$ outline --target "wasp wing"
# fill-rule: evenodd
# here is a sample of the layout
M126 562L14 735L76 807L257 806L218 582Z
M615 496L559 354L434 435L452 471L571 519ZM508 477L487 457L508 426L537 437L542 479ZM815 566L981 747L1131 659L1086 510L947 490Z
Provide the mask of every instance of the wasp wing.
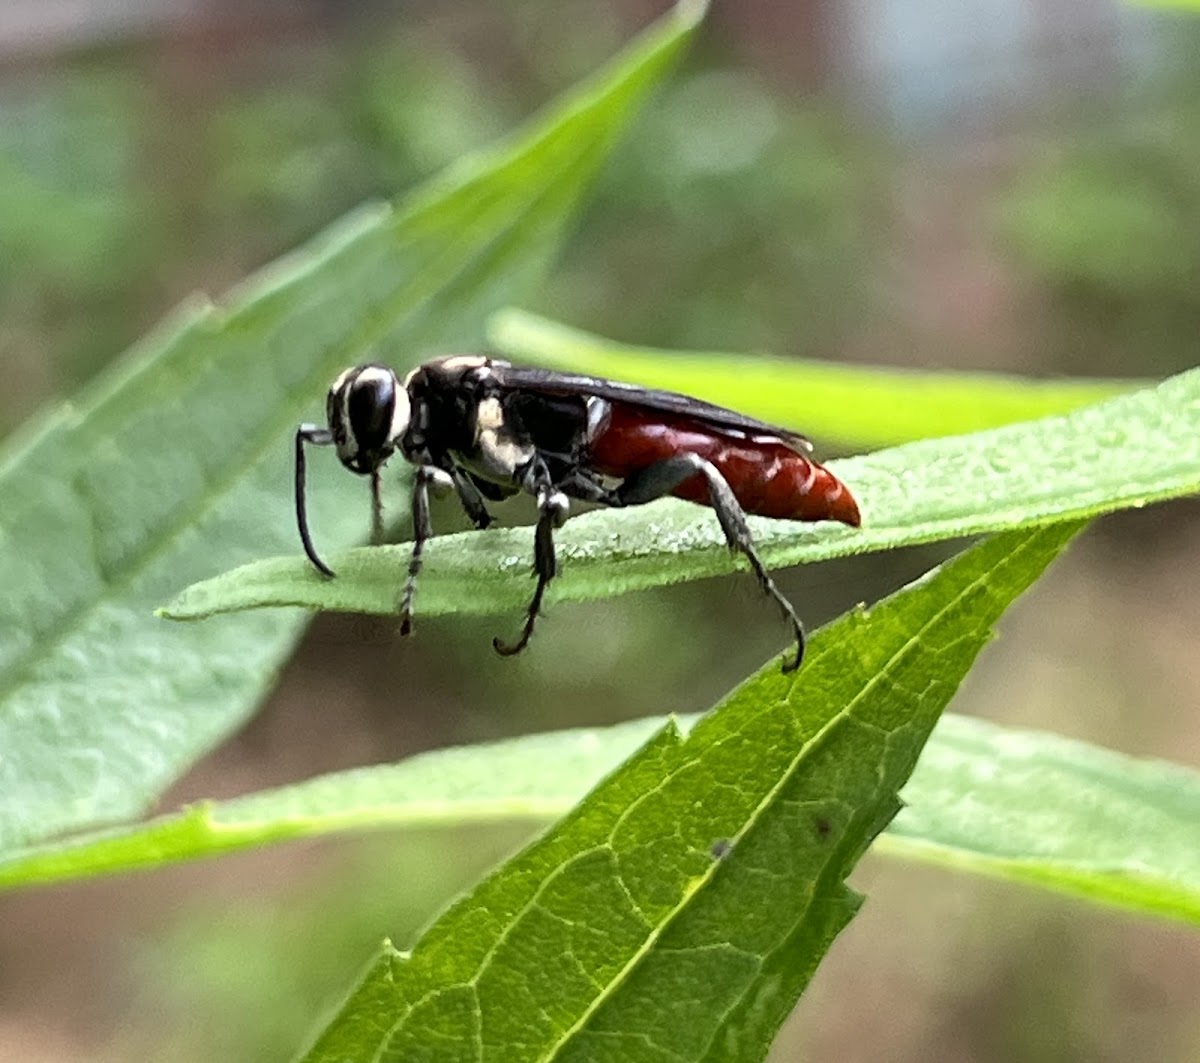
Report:
M813 449L810 441L796 432L766 423L726 408L675 392L645 388L637 385L579 374L565 373L548 369L514 366L505 363L491 362L493 378L501 387L555 396L588 396L690 418L704 422L708 426L735 436L768 436L777 438L795 449L807 452Z

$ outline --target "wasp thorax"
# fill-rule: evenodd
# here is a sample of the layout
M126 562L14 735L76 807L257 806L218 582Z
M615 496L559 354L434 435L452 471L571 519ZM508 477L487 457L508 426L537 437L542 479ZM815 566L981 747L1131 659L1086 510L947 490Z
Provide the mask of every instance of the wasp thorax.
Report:
M371 474L391 456L408 427L410 408L408 394L391 369L378 365L365 365L346 370L331 385L327 402L328 422L339 459L350 470L360 474Z

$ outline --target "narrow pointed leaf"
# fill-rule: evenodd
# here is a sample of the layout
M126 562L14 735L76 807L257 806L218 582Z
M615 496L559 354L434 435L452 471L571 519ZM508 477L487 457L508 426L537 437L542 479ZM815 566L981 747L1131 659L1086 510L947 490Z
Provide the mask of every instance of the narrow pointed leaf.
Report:
M182 584L294 543L289 439L299 419L316 415L328 380L345 364L382 359L402 368L430 352L480 342L485 316L529 287L548 262L581 191L633 109L681 49L702 9L691 3L653 28L604 74L568 97L512 143L459 164L396 207L367 208L253 280L218 307L197 301L70 406L51 412L0 455L0 768L0 849L75 827L135 814L191 762L244 719L264 691L298 633L301 617L265 614L191 630L161 622L150 611ZM367 522L361 484L333 470L331 454L314 464L313 519L320 544L331 549L360 539Z
M933 371L728 353L659 350L617 343L520 310L506 309L493 317L487 331L493 347L514 361L533 363L685 393L739 410L775 425L792 428L824 442L865 449L987 429L1069 411L1147 385L1149 381L1092 379L1039 379L984 372Z
M1189 11L1200 14L1200 0L1129 0L1132 6L1139 7Z
M406 956L388 948L309 1054L309 1063L355 1060L589 1061L587 1063L759 1059L826 949L860 904L843 882L859 855L899 808L897 796L938 716L1003 612L1070 540L1078 525L998 535L867 612L854 612L817 633L801 676L784 676L772 665L750 679L683 738L673 725L659 731L547 835L510 861L447 912Z
M1048 733L1005 729L976 719L947 715L904 793L906 804L880 849L898 856L1025 882L1146 914L1170 916L1200 926L1200 771L1155 759L1138 759Z
M927 440L829 464L857 495L864 515L862 529L758 519L750 521L765 562L781 566L1061 520L1081 518L1187 495L1200 490L1200 368L1175 376L1166 382L1063 415L959 437ZM727 573L733 565L713 513L687 503L669 500L642 507L588 513L568 522L558 535L561 576L552 585L547 598L573 602ZM337 560L339 579L326 582L300 556L266 559L189 587L164 610L168 617L194 620L222 612L282 605L373 613L392 613L406 571L407 546L353 550ZM434 540L427 549L417 613L486 613L520 609L528 595L531 537L528 528L465 533Z
M944 714L904 792L906 806L875 845L881 852L995 877L1010 878L1144 914L1157 914L1200 924L1200 847L1195 844L1196 823L1200 822L1200 771L1156 760L1142 760L1042 732L1007 729L980 720ZM334 773L295 785L221 802L208 802L143 823L16 850L0 860L0 888L11 888L156 867L304 837L387 828L457 826L501 820L547 822L565 814L585 793L664 724L659 718L606 727L577 729L426 753L399 763ZM686 734L700 717L688 716L676 722Z

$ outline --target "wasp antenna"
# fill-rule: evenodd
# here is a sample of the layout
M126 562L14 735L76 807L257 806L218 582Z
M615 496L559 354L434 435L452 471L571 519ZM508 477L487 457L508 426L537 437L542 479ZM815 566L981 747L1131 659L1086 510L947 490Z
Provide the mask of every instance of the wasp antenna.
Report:
M301 424L297 430L295 441L295 502L298 527L303 546L307 556L311 562L324 576L332 578L335 574L317 555L309 533L306 509L306 482L305 445L324 446L331 445L333 441L331 431L309 424Z

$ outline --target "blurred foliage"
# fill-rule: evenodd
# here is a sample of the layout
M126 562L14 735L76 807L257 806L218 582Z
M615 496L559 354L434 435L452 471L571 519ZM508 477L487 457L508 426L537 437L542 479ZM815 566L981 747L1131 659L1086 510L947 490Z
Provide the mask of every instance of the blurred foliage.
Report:
M31 366L27 390L40 399L85 380L196 284L217 291L367 197L390 197L499 133L529 109L528 100L603 53L603 40L585 38L592 19L550 42L519 19L495 45L508 62L504 77L486 76L460 42L427 34L387 33L342 41L338 61L306 50L289 59L290 76L229 77L187 121L163 108L178 87L144 75L135 58L103 57L6 89L0 100L0 306L13 354ZM868 309L865 278L875 150L831 107L784 103L749 72L721 69L718 56L676 81L655 101L638 134L619 149L568 256L538 302L542 308L616 336L685 346L820 351ZM0 428L11 427L21 411L0 406Z
M89 374L133 334L127 321L130 296L145 284L162 251L154 220L147 217L138 189L137 160L139 106L144 96L128 70L85 66L63 77L23 79L0 95L0 318L5 322L0 354L32 367L44 362L61 366L65 378L75 381Z
M504 108L462 57L442 45L431 49L426 42L387 39L355 46L345 62L323 79L246 87L222 101L209 118L207 154L215 170L203 189L206 219L224 231L232 244L250 222L262 258L289 247L327 220L367 198L393 198L421 178L495 138L517 120L516 107Z
M473 40L456 15L428 28L391 26L244 64L252 73L225 79L223 61L196 88L204 98L184 121L162 70L136 49L76 57L52 68L7 73L0 87L0 353L9 385L0 396L0 433L38 402L91 376L194 285L218 291L366 196L390 196L508 126L537 99L586 70L624 34L608 8L572 5L569 18L547 18L543 4L511 3ZM577 236L536 306L559 319L640 344L821 354L876 307L872 273L884 229L876 215L892 194L889 145L846 118L834 101L797 101L715 47L661 95L605 174ZM1026 275L1045 292L1044 327L1066 353L1045 351L1045 363L1085 370L1154 373L1195 362L1194 339L1200 323L1200 186L1198 87L1182 76L1148 101L1127 101L1081 136L1075 119L997 204L1003 232ZM459 883L438 881L396 916L376 906L410 902L395 888L397 851L389 841L306 892L273 897L257 883L242 910L226 896L199 891L179 931L137 945L146 963L142 1000L127 1021L155 1040L120 1058L284 1058L296 1017L346 985L346 974L385 927L408 939L416 921ZM731 578L716 591L746 643L730 647L711 610L713 588L691 588L598 608L601 626L618 632L623 675L606 656L573 671L548 662L581 659L589 631L566 616L545 628L546 656L505 669L480 659L479 644L500 631L495 621L431 622L423 646L380 649L399 660L393 677L454 705L454 726L482 737L506 731L514 713L533 728L708 704L721 673L693 665L720 652L740 675L776 638L756 597ZM925 567L925 555L904 554L878 562L876 586L861 591L845 566L782 575L788 593L805 592L812 621ZM1032 947L1012 961L1024 993L1049 992L1062 982L1053 957ZM466 845L440 836L427 854L408 844L399 854L433 880ZM1009 1026L1052 1025L1062 1013L1036 1020L1013 1000L990 1008ZM169 1057L160 1041L159 1004L188 1026ZM1195 40L1181 23L1169 32L1194 68ZM347 967L321 971L317 959L342 956ZM354 940L330 940L353 923ZM662 643L652 633L687 631Z
M256 82L205 87L218 98L195 108L195 123L180 120L178 89L135 53L92 55L51 73L10 79L0 90L0 317L4 322L0 354L17 368L16 386L0 405L0 430L11 427L29 407L10 405L68 390L95 373L197 284L220 290L366 198L391 196L496 135L512 121L492 92L479 85L463 58L446 49L386 37L374 43L346 44L335 65L304 52L293 58L295 76L278 80L268 69Z
M882 198L876 155L882 151L833 108L816 102L801 107L780 98L750 72L725 70L718 66L676 79L607 172L578 238L568 249L561 272L538 305L559 317L628 341L700 349L759 349L810 354L826 353L870 307L869 264L872 259L871 206ZM618 229L607 222L616 213L628 220Z
M203 893L179 911L164 934L137 942L132 960L138 972L136 1010L157 1017L156 1023L132 1026L118 1037L120 1058L166 1061L221 1060L286 1061L297 1049L297 1030L315 1029L317 1016L333 1011L385 934L399 946L410 944L447 898L471 885L485 870L527 839L528 827L512 825L489 829L410 833L405 838L359 839L322 847L297 887L283 886L268 897L260 891L245 905L228 895L217 899ZM220 1014L220 1023L206 1020Z
M1200 324L1200 85L1195 58L1200 50L1200 30L1181 23L1176 59L1159 82L1102 115L1076 116L1069 129L1056 131L997 204L1000 228L1026 274L1049 293L1052 313L1048 324L1072 368L1093 372L1122 367L1154 375L1195 364L1194 338Z
M6 96L0 107L0 284L109 294L125 286L138 261L133 237L138 209L132 193L137 91L135 82L124 72L99 69L64 79L40 80ZM94 269L99 260L110 264L103 273Z
M1150 300L1163 303L1200 304L1200 168L1200 107L1189 107L1172 114L1164 122L1122 138L1104 137L1067 151L1058 163L1026 178L1014 193L1010 221L1012 237L1035 269L1065 297L1119 304L1131 309Z

